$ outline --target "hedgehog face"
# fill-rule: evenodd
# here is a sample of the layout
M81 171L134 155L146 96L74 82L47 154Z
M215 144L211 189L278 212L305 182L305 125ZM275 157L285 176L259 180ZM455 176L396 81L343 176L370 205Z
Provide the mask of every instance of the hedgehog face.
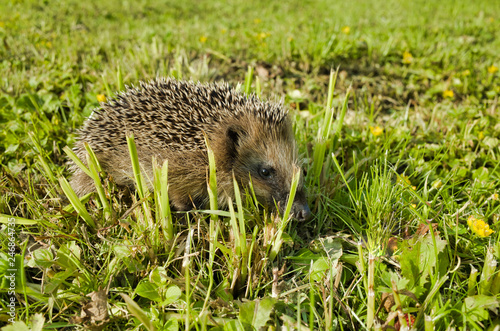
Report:
M258 128L259 134L254 134L236 127L232 127L227 131L228 143L228 153L232 158L232 171L240 184L245 186L251 180L255 194L260 203L269 208L278 208L281 213L285 210L294 173L301 170L297 160L297 153L294 139L289 135L271 136L260 128ZM307 203L303 182L301 177L292 209L293 216L301 221L309 218L311 213Z
M292 164L292 170L282 171L280 165L272 166L268 164L261 165L257 159L252 170L249 171L255 193L258 200L268 207L277 207L281 213L283 213L289 196L292 179L295 172L302 171L296 164ZM299 182L291 212L296 219L301 220L306 220L312 215L308 206L302 177Z

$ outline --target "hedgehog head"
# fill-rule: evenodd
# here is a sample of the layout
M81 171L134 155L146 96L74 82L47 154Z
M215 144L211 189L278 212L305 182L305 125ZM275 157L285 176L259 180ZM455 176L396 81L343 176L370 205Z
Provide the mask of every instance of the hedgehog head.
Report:
M240 185L246 186L251 181L255 195L260 203L269 208L278 208L282 213L285 209L289 194L293 176L298 171L302 171L298 159L298 155L292 128L286 112L282 111L281 116L276 116L277 112L264 109L257 112L261 116L255 116L256 112L249 111L235 120L228 122L226 128L219 130L219 146L215 150L224 152L216 158L218 165L224 168L226 174L233 174ZM312 215L308 206L302 176L301 177L292 208L293 217L302 220L306 220ZM232 178L228 178L227 184L232 186ZM264 103L264 107L270 105ZM262 114L274 116L262 116Z

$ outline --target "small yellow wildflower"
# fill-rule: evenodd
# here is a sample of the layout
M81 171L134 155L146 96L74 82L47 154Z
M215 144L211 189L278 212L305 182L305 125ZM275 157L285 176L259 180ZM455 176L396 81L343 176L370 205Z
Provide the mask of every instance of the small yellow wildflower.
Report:
M408 176L404 175L400 175L402 176L398 176L397 181L397 183L404 183L410 185L411 185L411 182Z
M221 29L220 33L221 31L221 34L226 34L227 33L227 29Z
M45 42L45 46L50 49L51 47L52 49L52 43L50 41L46 41L48 42Z
M499 195L498 193L494 193L493 195L492 193L491 199L497 201L499 200Z
M253 20L254 24L259 24L263 21L261 19L257 18L256 18Z
M416 190L416 186L413 186L408 176L404 175L401 175L401 176L397 178L397 183L410 186L413 190Z
M49 268L46 273L47 277L50 278L54 278L57 273L53 271L53 270Z
M484 137L484 133L483 131L479 131L478 134L478 138L479 140L483 140L485 136Z
M407 51L406 51L403 53L403 57L402 62L405 64L409 64L413 62L413 57L411 53Z
M488 72L492 74L496 73L499 69L499 68L494 65L492 65L487 68Z
M442 181L439 179L435 180L432 184L432 188L437 189L441 188L443 185Z
M376 137L382 135L384 129L379 126L374 126L376 127L370 126L369 128L371 133Z
M208 38L205 36L201 36L199 39L199 40L201 43L205 43L206 42Z
M341 33L348 34L350 33L350 27L348 26L343 26L345 27L342 27L341 31L343 32Z
M463 71L462 74L464 76L469 76L471 73L472 72L468 69L467 69Z
M479 236L482 237L487 237L493 233L494 231L490 229L488 224L482 219L471 215L467 220L467 223L470 229Z
M414 204L410 204L411 208L416 209L416 206L418 205Z
M106 96L103 94L98 94L96 97L98 101L98 102L102 103L100 102L106 102Z
M443 90L442 96L443 94L443 98L453 98L454 96L454 92L451 90L445 90L444 92Z
M270 36L270 33L262 32L260 33L258 33L256 37L259 41L261 41L265 39Z

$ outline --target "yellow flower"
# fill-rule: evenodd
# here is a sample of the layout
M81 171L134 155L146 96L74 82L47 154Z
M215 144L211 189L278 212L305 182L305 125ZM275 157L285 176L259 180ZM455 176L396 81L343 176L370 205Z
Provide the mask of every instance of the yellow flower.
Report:
M100 102L106 102L106 96L103 94L98 94L96 97L98 101L98 102L102 103Z
M341 33L348 34L350 33L350 27L348 26L343 26L345 27L342 27L341 31L343 32Z
M262 20L258 18L256 18L253 20L254 24L258 24L262 22Z
M263 41L264 40L271 35L270 34L270 33L263 32L256 34L256 38L260 41Z
M199 39L199 40L201 43L205 43L206 42L208 38L205 36L201 36Z
M439 179L435 180L432 184L432 188L437 189L441 188L443 185L442 181Z
M413 186L408 176L404 175L401 175L401 176L397 178L397 183L410 186L413 190L416 190L416 186Z
M483 140L485 136L484 137L484 133L483 131L479 131L478 136L478 140Z
M469 69L467 69L463 71L462 74L464 76L469 76L471 73Z
M414 204L410 204L411 208L416 209L416 206L418 205Z
M500 200L499 199L499 195L498 193L494 193L493 195L492 193L491 199L495 200L496 201Z
M221 34L226 34L227 33L227 29L221 29L220 33L221 31Z
M384 129L379 126L374 126L376 127L370 126L369 128L371 133L376 137L381 135L382 134Z
M403 57L402 62L405 64L409 64L413 62L413 57L411 53L407 51L406 51L403 53Z
M488 72L492 74L496 73L499 69L499 68L494 65L492 65L487 68Z
M402 176L398 176L397 181L397 183L405 183L409 185L411 184L411 183L408 177L404 175L400 175Z
M454 92L451 90L444 90L442 96L443 94L443 98L453 98L454 96Z
M493 233L494 231L490 229L488 224L482 219L474 216L469 216L468 220L467 218L467 223L470 229L479 236L482 237L487 237Z

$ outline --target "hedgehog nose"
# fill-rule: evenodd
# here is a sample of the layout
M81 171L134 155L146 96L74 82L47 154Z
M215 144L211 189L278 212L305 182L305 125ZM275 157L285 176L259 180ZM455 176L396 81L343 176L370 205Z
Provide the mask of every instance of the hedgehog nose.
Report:
M312 215L311 211L307 203L304 206L303 204L297 214L296 218L300 221L306 221L310 219Z

